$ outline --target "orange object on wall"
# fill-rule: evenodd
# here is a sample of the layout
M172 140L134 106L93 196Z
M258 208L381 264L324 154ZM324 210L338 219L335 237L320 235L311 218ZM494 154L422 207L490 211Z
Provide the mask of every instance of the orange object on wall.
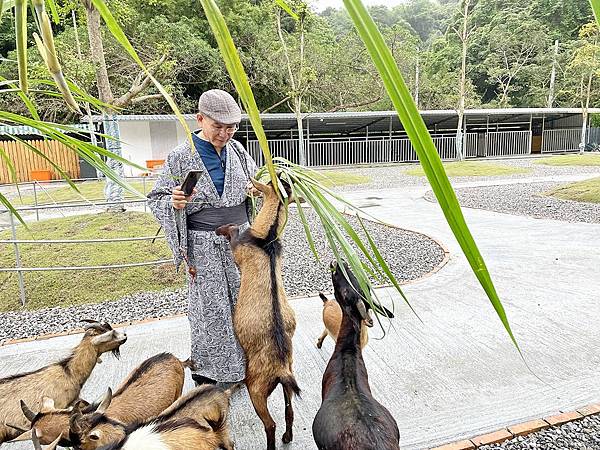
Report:
M160 159L158 160L146 160L146 164L147 168L152 169L162 169L164 165L165 160L164 159Z
M52 172L48 170L31 170L30 173L30 180L33 181L49 181L53 179Z

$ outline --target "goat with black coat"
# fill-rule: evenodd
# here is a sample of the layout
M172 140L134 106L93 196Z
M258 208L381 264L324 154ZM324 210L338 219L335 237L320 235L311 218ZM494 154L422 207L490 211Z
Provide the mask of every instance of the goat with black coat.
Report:
M369 307L355 277L346 264L343 271L336 263L332 263L332 277L336 300L342 308L343 317L334 352L330 359L323 377L322 386L322 404L313 422L313 436L318 448L322 450L399 450L399 430L396 422L388 410L372 396L360 345L362 320L370 327L373 323L367 311ZM344 275L345 270L348 280Z

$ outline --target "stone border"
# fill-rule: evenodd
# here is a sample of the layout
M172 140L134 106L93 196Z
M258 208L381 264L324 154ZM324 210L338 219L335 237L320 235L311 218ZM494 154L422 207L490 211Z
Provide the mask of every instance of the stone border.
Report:
M573 411L562 411L558 414L513 425L488 433L464 440L457 441L433 448L431 450L472 450L487 445L500 443L518 436L524 436L553 426L557 426L584 418L584 417L600 413L600 403L594 403L585 406Z

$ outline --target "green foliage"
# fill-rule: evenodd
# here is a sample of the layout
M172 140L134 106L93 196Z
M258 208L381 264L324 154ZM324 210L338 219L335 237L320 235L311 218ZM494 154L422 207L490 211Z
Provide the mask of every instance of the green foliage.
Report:
M585 153L581 155L577 154L553 156L554 157L544 158L536 161L537 164L549 165L554 166L600 166L600 154L594 153Z

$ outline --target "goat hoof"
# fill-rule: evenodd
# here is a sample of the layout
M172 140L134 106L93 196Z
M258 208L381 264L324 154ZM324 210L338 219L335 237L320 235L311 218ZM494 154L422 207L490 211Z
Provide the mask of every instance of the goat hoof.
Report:
M317 348L320 349L322 348L322 342L317 342L316 345Z
M291 431L287 432L285 432L282 437L282 442L286 444L290 443L293 439L293 435Z

